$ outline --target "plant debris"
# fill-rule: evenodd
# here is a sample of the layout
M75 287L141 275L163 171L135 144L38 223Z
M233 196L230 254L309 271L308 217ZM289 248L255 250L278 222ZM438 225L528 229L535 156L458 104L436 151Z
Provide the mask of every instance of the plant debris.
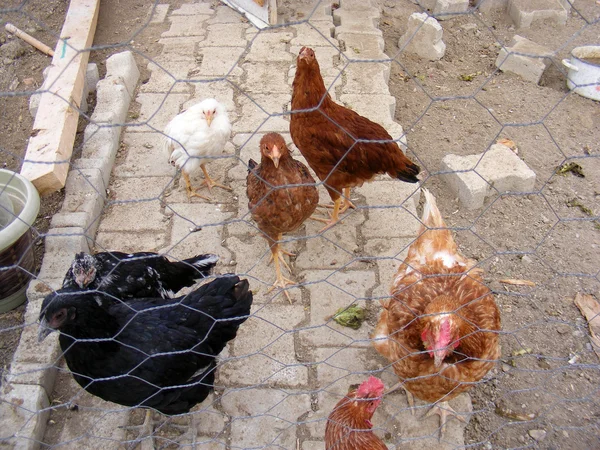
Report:
M343 326L352 328L353 329L359 329L365 319L365 313L364 309L356 305L353 305L349 307L342 307L334 314L333 319L335 322Z
M537 283L528 280L516 279L502 279L498 281L500 282L500 283L513 285L526 286L535 287Z
M530 348L521 348L523 349L513 351L512 354L512 356L522 356L526 354L530 354L532 353L532 349Z
M572 162L567 162L557 167L556 172L558 174L565 175L570 172L577 176L581 178L585 177L582 166L575 162L571 161Z
M590 333L590 338L594 350L600 359L600 304L592 295L577 293L574 300L575 305L577 306L588 322Z
M527 414L519 413L507 408L499 407L501 406L496 406L495 413L500 416L514 421L530 421L535 419L535 414Z
M481 70L477 72L469 74L463 74L459 75L459 79L463 81L471 82L474 78L482 74Z
M574 198L569 200L566 203L568 207L576 207L580 209L583 213L589 216L593 216L594 215L592 210L586 206L581 203L578 199Z

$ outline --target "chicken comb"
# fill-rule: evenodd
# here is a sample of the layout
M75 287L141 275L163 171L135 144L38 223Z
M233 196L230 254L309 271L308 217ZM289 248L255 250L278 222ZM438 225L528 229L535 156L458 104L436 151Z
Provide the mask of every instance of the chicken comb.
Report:
M357 391L357 397L362 398L374 398L381 397L384 391L384 385L382 381L375 377L371 376L360 385Z

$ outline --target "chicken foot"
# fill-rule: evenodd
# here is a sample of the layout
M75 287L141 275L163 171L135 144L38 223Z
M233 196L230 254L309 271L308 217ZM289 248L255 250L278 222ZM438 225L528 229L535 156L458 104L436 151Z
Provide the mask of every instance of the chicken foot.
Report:
M342 213L346 212L349 208L356 209L356 206L351 202L350 197L350 188L344 188L343 193L344 201L344 205L340 208L340 213ZM331 204L326 204L328 205L319 204L316 206L323 208L333 209L335 207L335 203Z
M280 247L278 242L281 238L280 234L278 241L271 245L272 256L274 263L276 275L276 279L272 286L267 292L268 293L279 287L279 288L284 289L289 285L297 285L294 281L284 277L281 271L280 262L283 261L285 267L291 272L290 268L283 258ZM292 303L291 299L287 290L284 290L284 293L287 299L290 304Z
M197 191L192 188L190 179L189 175L185 172L181 172L186 185L186 189L188 197L188 199L191 199L191 197L198 197L208 201L210 201L210 198L201 195L197 193Z
M140 450L154 450L154 442L153 438L155 422L153 418L153 410L147 408L144 421L141 425L125 426L119 428L126 429L140 429L138 435L132 443L128 448L128 450L134 450L140 443Z
M205 166L205 164L201 164L201 168L204 174L205 179L202 183L207 185L209 192L212 192L212 188L215 187L219 187L223 189L228 191L232 191L232 188L229 187L224 185L217 182L212 178L209 175Z
M438 440L440 443L444 438L445 431L446 429L446 425L448 418L452 416L456 418L464 423L467 423L466 419L460 415L450 406L448 401L443 401L435 404L427 413L424 417L425 418L429 417L437 413L440 417L440 422L441 426L440 433Z

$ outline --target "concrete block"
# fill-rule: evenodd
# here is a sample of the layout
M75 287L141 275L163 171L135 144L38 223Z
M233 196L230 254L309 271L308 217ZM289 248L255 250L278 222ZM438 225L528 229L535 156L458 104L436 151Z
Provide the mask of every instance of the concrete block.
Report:
M247 41L245 37L245 31L248 27L248 25L244 23L238 23L236 24L229 23L225 24L213 24L208 26L206 38L202 42L202 47L242 47L246 46Z
M105 79L117 84L123 83L132 98L133 97L135 88L139 79L139 71L133 55L131 51L126 51L110 56L106 62L106 68L107 70Z
M235 133L243 132L247 132L251 133L259 130L263 132L273 131L278 132L289 132L289 117L283 115L291 100L291 94L253 94L251 99L245 96L238 98L238 103L241 107L240 119L232 125Z
M551 63L550 58L552 51L545 47L516 34L513 39L511 47L501 49L495 63L498 68L504 72L511 72L517 74L526 80L536 84L540 81L542 75L545 70Z
M349 58L354 60L367 59L388 59L388 56L384 52L384 41L382 36L376 35L368 35L344 32L336 34L336 35L341 47L346 49L345 53Z
M120 177L139 177L146 176L150 177L163 176L174 176L176 170L167 163L167 157L162 146L163 135L159 133L125 133L123 140L126 150L127 148L125 160L120 160L113 170L115 176Z
M246 63L241 67L246 73L246 81L244 84L244 91L251 94L256 93L289 93L289 86L286 80L286 74L289 63L283 63L279 71L275 63L256 63L252 64Z
M232 8L224 5L216 6L216 13L211 19L206 22L209 24L217 24L234 23L238 23L242 20L242 16L238 12Z
M201 16L194 15L186 16L185 15L179 16L171 15L170 17L171 25L169 30L160 35L164 38L169 37L206 36L206 31L200 24L211 17L209 15Z
M369 290L374 288L376 284L375 271L349 271L345 273L339 272L332 274L330 270L305 271L305 278L308 283L307 288L310 293L310 321L306 328L298 333L302 342L310 346L341 346L370 347L371 343L369 336L372 331L372 326L365 321L360 328L356 330L338 324L331 318L339 309L355 305L366 309L370 300L365 300Z
M0 400L0 440L14 450L36 450L40 448L40 444L43 440L45 430L50 411L48 410L49 404L48 396L43 387L35 385L13 384L3 387L4 392Z
M177 16L182 15L186 16L211 15L214 13L214 9L212 8L210 3L198 2L200 3L189 3L183 4L180 8L173 11L171 16Z
M154 5L154 3L151 7L151 11L152 15L151 17L150 24L159 24L163 23L166 19L167 14L169 9L170 4L160 4Z
M563 5L560 0L508 0L508 12L517 28L529 28L533 23L547 20L555 23L559 25L565 25L568 15L567 9Z
M129 121L129 126L126 132L154 132L157 130L163 130L167 124L173 117L181 112L181 107L190 97L185 94L171 94L167 95L163 93L142 93L137 95L136 101L141 104L140 113L138 117L133 121Z
M228 75L229 77L234 76L241 76L243 72L239 66L241 54L245 52L245 47L229 47L225 48L221 47L201 47L198 52L202 55L202 63L199 71L197 75L206 76L220 77Z
M465 207L469 209L476 209L483 206L485 198L499 192L531 192L535 186L536 174L511 150L502 144L496 144L483 154L473 155L465 157L451 154L444 157L441 164L441 171L453 171L441 177L449 186Z
M506 10L508 6L508 0L481 0L476 4L476 8L483 14L488 14L494 11Z
M68 269L75 254L82 251L89 252L88 236L88 230L80 227L65 227L63 228L53 228L48 231L45 236L45 254L38 277L42 279L51 278L59 278L63 277Z
M343 70L347 80L342 88L342 94L378 94L389 95L388 83L390 70L389 64L383 63L372 63L374 62L360 63L351 63Z
M97 64L93 63L88 63L86 71L86 78L85 78L87 93L92 92L96 90L96 86L100 78L98 69Z
M84 212L75 212L71 213L67 212L59 212L52 217L51 224L51 228L70 227L79 227L85 230L89 225L88 221L90 216Z
M296 423L301 416L311 411L310 396L305 393L286 390L285 392L278 389L253 388L241 390L230 390L225 392L221 398L221 402L224 412L230 416L230 445L234 448L282 448L289 449L296 448Z
M378 94L345 94L340 96L340 102L351 109L386 128L388 124L392 123L395 112L396 100L394 96Z
M356 10L348 9L344 3L341 7L333 11L333 20L336 27L344 27L363 26L365 25L377 29L379 26L379 21L381 14L379 8L373 8L368 10L364 10L359 13Z
M436 0L424 2L430 6L425 6L431 10L433 14L438 20L442 20L450 18L455 15L467 12L469 5L469 0Z
M295 53L293 48L288 52L286 47L293 37L292 33L277 30L277 32L261 31L251 42L250 50L245 58L246 62L282 62L291 63L293 58L297 57L300 47Z
M53 392L57 372L57 368L53 363L53 361L48 361L48 365L41 364L38 362L31 362L13 361L6 381L10 384L35 385L41 386L45 392ZM34 324L29 326L35 327L37 333L37 325Z
M198 64L190 58L189 60L180 60L176 55L174 59L157 58L149 62L147 67L151 72L150 78L140 86L140 92L173 93L189 93L192 85L186 82L188 75Z
M308 385L308 368L296 359L296 355L294 343L294 332L306 318L303 305L275 304L263 305L257 304L252 307L252 315L240 328L233 346L232 356L236 357L223 362L219 370L219 381L228 385L244 385L248 386L267 385L276 385L294 388Z
M164 62L169 61L173 62L180 61L192 64L193 63L197 64L195 55L198 43L205 39L202 36L198 37L172 37L160 39L158 43L162 45L162 54L152 59L162 65Z
M426 13L413 13L409 18L406 32L400 39L398 45L401 50L410 53L416 54L422 58L434 61L441 59L445 55L446 44L442 41L443 33L443 29L436 19L427 15Z
M143 251L158 252L167 245L167 232L143 231L134 231L126 233L118 232L107 232L99 231L95 236L94 247L95 251L103 251L116 250L124 252L134 252Z
M307 23L307 22L288 27L291 29L296 31L296 35L290 42L291 45L296 46L307 46L311 47L328 46L335 46L335 40L331 37L335 29L333 23L322 21L324 22Z
M161 232L165 227L164 216L161 211L161 201L157 199L147 201L136 201L121 203L113 203L108 205L103 214L99 227L99 231L119 231L123 232L136 231L152 231Z

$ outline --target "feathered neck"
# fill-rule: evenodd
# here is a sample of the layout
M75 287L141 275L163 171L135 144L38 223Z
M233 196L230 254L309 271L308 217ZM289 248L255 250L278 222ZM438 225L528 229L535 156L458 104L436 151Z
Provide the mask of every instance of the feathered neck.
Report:
M323 99L323 104L331 100L324 83L320 70L318 62L315 60L310 63L299 63L297 67L293 84L292 103L292 109L304 109L313 108L319 105Z

